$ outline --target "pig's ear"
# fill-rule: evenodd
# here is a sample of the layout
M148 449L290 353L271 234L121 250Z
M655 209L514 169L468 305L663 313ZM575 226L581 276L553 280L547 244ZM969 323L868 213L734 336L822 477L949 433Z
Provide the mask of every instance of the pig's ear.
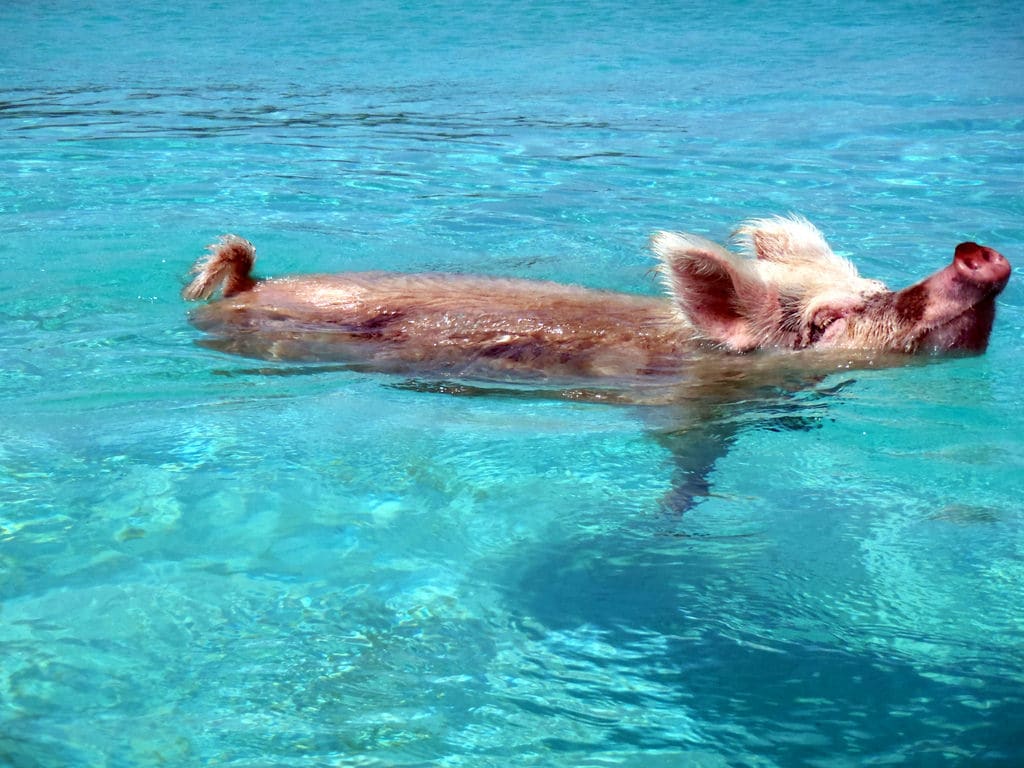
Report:
M776 293L760 279L748 261L712 242L691 234L660 232L652 236L651 247L660 262L658 270L674 302L678 316L702 338L736 351L747 351L762 345L765 333L778 313L778 299Z
M839 260L819 230L806 219L795 215L787 217L777 217L748 220L735 231L734 238L743 252L765 261L799 265L817 262Z

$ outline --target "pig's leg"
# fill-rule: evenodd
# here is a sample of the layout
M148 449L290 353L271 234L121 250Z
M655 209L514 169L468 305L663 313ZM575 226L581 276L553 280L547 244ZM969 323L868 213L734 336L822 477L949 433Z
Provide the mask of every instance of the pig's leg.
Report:
M656 441L670 453L669 465L671 470L670 489L663 497L661 503L664 510L681 516L711 494L711 482L709 478L717 462L726 455L741 430L737 425L726 422L711 422L670 431L656 431L652 433Z
M680 411L669 412L669 423L652 429L653 438L670 453L671 487L662 500L663 509L681 515L712 494L711 474L718 463L744 433L751 430L786 431L819 429L826 417L829 400L853 382L848 380L826 389L799 389L792 391L773 388L760 395L753 395L741 401L704 402Z

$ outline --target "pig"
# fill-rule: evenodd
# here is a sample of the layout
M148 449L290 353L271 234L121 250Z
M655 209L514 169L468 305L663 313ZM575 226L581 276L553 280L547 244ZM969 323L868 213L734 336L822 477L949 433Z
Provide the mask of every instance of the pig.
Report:
M227 352L263 359L336 362L379 371L488 379L534 381L599 380L638 381L679 375L704 353L724 354L749 359L749 353L764 350L795 352L832 350L900 355L977 354L986 350L995 314L995 299L1007 283L1012 267L998 251L969 241L957 245L951 264L912 286L894 292L878 281L861 277L852 263L834 253L818 229L801 216L750 219L736 230L734 251L691 233L659 232L650 241L666 297L602 291L551 282L454 274L350 273L257 279L252 273L256 252L251 242L226 234L195 265L182 297L188 300L207 300L219 290L222 298L200 306L191 315L192 324L214 337L210 345Z

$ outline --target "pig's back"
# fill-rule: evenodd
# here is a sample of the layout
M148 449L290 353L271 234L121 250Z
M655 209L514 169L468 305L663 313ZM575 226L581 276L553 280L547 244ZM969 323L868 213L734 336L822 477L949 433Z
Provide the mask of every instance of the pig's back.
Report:
M363 362L375 368L477 375L556 377L635 376L669 371L689 346L689 337L664 299L596 290L548 282L441 274L352 273L337 275L314 275L266 280L247 291L197 309L192 322L232 344L230 351L262 357Z

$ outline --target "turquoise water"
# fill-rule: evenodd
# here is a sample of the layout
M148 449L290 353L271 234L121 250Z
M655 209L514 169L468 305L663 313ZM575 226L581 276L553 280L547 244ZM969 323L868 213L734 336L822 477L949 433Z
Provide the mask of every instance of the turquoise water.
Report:
M0 764L16 766L571 766L1014 765L1024 761L1024 224L1024 24L1015 5L824 3L487 2L185 3L7 3L0 7L0 651ZM801 391L694 400L676 409L624 407L500 392L470 397L394 377L242 360L199 347L178 295L190 263L216 235L233 230L258 244L263 274L379 268L486 272L654 292L644 241L655 228L690 229L721 240L744 216L805 213L868 275L902 287L947 264L955 244L968 238L999 248L1015 265L987 355L914 367L838 373ZM706 491L679 508L682 457L707 455Z

